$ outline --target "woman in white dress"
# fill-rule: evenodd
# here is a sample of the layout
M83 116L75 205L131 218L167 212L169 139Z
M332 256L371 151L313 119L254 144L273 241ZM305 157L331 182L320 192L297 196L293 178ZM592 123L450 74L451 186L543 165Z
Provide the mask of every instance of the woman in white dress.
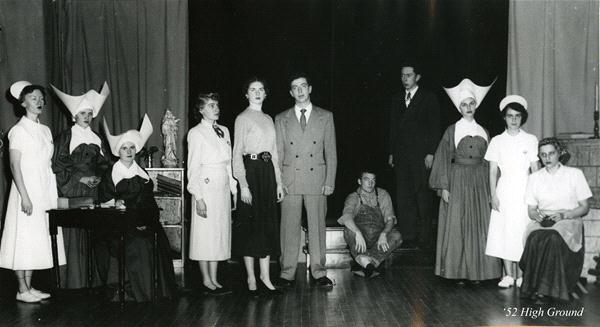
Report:
M10 92L24 110L24 115L8 133L9 142L10 164L13 177L7 208L4 229L0 246L0 267L15 271L19 288L16 297L17 301L32 303L49 298L50 294L34 289L31 284L33 270L53 268L51 242L49 231L47 210L56 208L57 200L56 180L51 168L51 160L54 150L51 132L48 127L40 123L38 118L45 108L45 95L43 87L23 81L12 84ZM59 264L65 265L65 258L62 234L59 228L58 243Z
M190 236L190 260L198 260L203 279L204 293L218 295L232 292L229 288L223 287L218 281L217 274L218 262L229 259L231 255L231 201L230 194L234 194L234 204L237 199L237 182L232 178L231 159L231 145L229 132L226 127L216 124L220 113L218 94L214 93L199 94L195 108L196 117L202 120L188 132L188 191L193 195L192 208L192 218Z
M519 95L510 95L501 100L500 107L506 126L505 132L492 138L484 158L489 161L490 177L490 189L492 208L486 248L486 255L502 258L505 274L498 284L499 287L508 288L516 283L519 288L522 282L521 272L513 270L513 263L519 262L524 249L523 238L526 226L529 222L525 200L525 191L529 174L538 170L537 145L538 141L536 137L523 131L520 127L528 120L527 101Z

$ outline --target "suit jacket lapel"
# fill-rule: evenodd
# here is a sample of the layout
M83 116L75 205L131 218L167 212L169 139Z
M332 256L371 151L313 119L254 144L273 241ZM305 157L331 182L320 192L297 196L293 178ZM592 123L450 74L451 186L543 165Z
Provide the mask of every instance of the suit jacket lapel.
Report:
M412 109L416 107L418 107L419 103L423 100L422 93L421 91L420 93L420 89L418 89L415 94L413 98L411 100L409 104L408 109Z
M309 134L311 135L314 133L318 133L319 130L321 125L320 122L322 118L323 114L321 109L320 108L313 105L313 109L307 123L307 129L305 133L305 134Z

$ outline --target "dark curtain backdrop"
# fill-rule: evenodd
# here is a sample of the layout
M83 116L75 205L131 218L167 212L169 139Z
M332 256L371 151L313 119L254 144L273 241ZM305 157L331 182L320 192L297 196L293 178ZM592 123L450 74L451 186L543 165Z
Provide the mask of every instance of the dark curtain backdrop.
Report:
M13 100L8 91L11 84L18 80L27 80L36 84L47 85L48 81L47 64L48 60L47 53L48 48L45 36L47 31L45 17L45 13L47 9L45 1L33 0L0 0L0 88L2 95L0 99L0 133L4 144L0 151L0 218L4 215L5 204L10 186L8 159L8 143L6 135L11 127L16 123L17 119ZM47 112L42 115L41 121L48 125L52 118L52 106L50 105Z
M48 87L51 83L69 94L79 95L92 88L99 90L105 80L109 83L111 93L100 114L93 123L93 128L98 132L102 117L106 116L113 133L120 133L128 129L137 128L144 113L148 113L154 126L154 133L147 144L162 147L161 120L166 108L170 109L176 117L181 118L178 140L178 159L184 159L183 142L187 129L188 97L188 41L187 0L88 0L84 1L64 0L0 0L0 89L3 95L0 101L0 131L3 136L4 145L0 154L0 212L3 217L10 180L6 134L18 119L8 89L14 81L25 80ZM71 121L70 116L60 102L51 92L47 92L47 110L41 117L41 121L49 126L55 135L64 130ZM155 155L155 164L158 164L159 155Z
M52 2L48 17L52 20L52 64L50 68L53 84L68 94L79 95L92 88L99 91L104 81L108 82L111 92L100 113L93 123L94 129L100 131L102 116L106 118L113 134L121 133L129 129L138 128L145 113L149 114L154 130L146 146L155 145L162 149L161 121L166 109L170 109L176 118L182 118L177 143L179 160L183 159L183 141L185 136L188 101L187 88L188 59L187 52L187 0L158 1L154 0L91 0L87 1L57 0ZM54 117L53 124L56 130L64 129L71 120L68 111L61 106L64 115ZM154 165L158 167L160 156L154 155Z
M332 0L277 1L203 0L190 2L190 102L200 90L221 92L222 122L232 130L235 116L247 106L242 87L245 80L254 74L266 77L270 90L263 109L273 116L293 105L287 81L289 74L296 71L306 71L312 78L314 103L333 111L336 127L339 162L335 193L329 199L328 224L335 225L335 220L340 214L345 196L356 187L356 173L362 166L369 165L379 170L378 185L393 191L392 172L386 168L387 104L391 95L401 90L399 63L407 59L417 59L422 67L421 85L438 93L445 125L455 122L460 116L443 91L442 86L454 86L466 76L483 86L498 79L479 109L476 119L494 135L504 129L497 107L505 92L508 18L508 2L504 0L426 1L354 1Z

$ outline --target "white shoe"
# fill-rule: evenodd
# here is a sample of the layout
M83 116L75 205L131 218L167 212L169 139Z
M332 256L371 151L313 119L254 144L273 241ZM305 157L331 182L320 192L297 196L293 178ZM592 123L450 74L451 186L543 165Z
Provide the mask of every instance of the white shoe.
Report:
M499 287L504 288L509 288L513 285L515 281L513 277L507 275L502 278L502 279L498 284Z
M28 291L23 293L17 292L16 296L16 300L21 302L30 303L34 303L39 302L42 300L41 299Z
M47 299L51 297L51 294L43 292L33 288L32 287L29 291L30 293L43 300Z
M518 277L516 281L516 285L519 289L521 287L523 280L523 279L524 278L520 277L519 278Z

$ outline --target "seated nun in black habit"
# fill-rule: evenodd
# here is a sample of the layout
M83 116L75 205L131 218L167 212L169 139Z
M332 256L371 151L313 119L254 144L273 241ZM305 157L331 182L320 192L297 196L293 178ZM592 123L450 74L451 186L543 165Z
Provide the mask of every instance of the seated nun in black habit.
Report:
M80 96L72 96L64 93L52 85L54 91L64 104L69 112L74 123L71 127L63 131L54 142L55 149L52 161L52 168L56 177L58 194L60 197L73 198L82 197L91 198L96 202L98 186L104 173L110 164L108 150L105 143L101 139L92 129L90 125L92 121L98 114L110 92L108 85L104 83L102 90L98 93L93 89ZM61 288L75 288L90 287L94 285L87 285L87 235L84 229L63 227L63 236L68 265L60 267L61 279ZM81 219L86 219L82 215Z
M112 154L120 159L103 176L99 192L99 199L103 202L114 200L116 207L128 210L136 209L143 225L133 228L127 232L125 246L125 268L128 285L126 289L126 295L131 296L138 302L152 301L152 290L153 286L152 273L152 255L153 231L156 230L158 235L158 298L173 297L176 288L172 261L168 239L159 221L159 209L153 194L153 183L146 171L136 163L135 156L142 148L153 130L152 125L146 114L140 130L130 130L120 135L112 136L104 120L105 130ZM116 257L118 246L118 233L99 232L97 245L98 269L102 279L110 283L116 281L117 261L110 257Z

